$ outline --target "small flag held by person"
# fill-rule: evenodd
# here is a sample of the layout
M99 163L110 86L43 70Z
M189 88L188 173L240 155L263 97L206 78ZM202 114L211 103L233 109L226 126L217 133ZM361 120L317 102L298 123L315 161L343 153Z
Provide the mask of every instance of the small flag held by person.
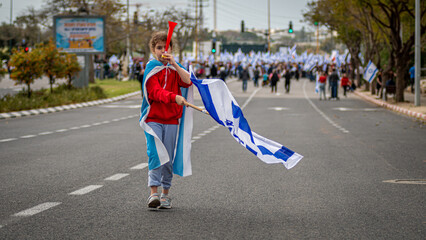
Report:
M234 139L264 162L269 164L276 163L281 163L288 169L294 167L303 157L303 156L293 151L278 143L263 137L251 131L251 129L241 109L224 82L219 79L197 79L191 71L191 81L198 89L205 107L212 118L221 125L227 128Z
M377 67L374 64L371 60L370 60L365 70L363 77L366 81L367 80L370 84L375 77L378 71Z

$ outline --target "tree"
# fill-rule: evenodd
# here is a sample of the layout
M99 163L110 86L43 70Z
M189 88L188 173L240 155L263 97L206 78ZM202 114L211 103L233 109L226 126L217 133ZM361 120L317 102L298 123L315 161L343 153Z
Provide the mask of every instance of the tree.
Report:
M347 47L352 57L351 61L352 69L357 69L361 65L361 61L358 56L361 51L362 35L361 31L357 29L351 18L351 16L347 14L347 5L349 1L329 0L320 0L308 3L309 10L304 15L305 19L313 24L316 23L326 27L332 30L337 31L338 37ZM357 77L358 87L361 83L360 74L358 71ZM355 80L355 76L351 76L351 79Z
M72 79L77 73L81 71L81 68L77 60L77 58L75 54L70 54L66 53L61 56L63 60L65 66L64 73L68 78L68 88L71 89L72 85Z
M32 83L43 75L44 64L43 63L41 50L38 48L36 48L31 51L26 53L22 50L14 50L13 55L12 55L9 63L12 69L10 77L17 82L15 84L21 84L23 83L27 85L27 95L29 99L31 96L31 89L30 87Z
M39 47L42 52L41 56L44 64L43 70L44 72L49 78L50 88L52 94L53 91L53 83L54 85L56 79L65 77L65 64L63 63L63 59L61 56L61 54L56 47L52 40L51 40L46 44L41 44Z
M396 69L396 102L404 102L404 97L405 81L404 77L409 68L410 59L412 59L414 55L414 47L415 34L413 26L415 12L414 0L359 0L364 7L368 10L371 16L378 25L380 30L383 34L390 46L391 58L388 68L389 72L392 68ZM425 1L420 1L421 23L421 35L425 34L426 26L425 14L426 12L426 5ZM404 33L400 34L403 29Z

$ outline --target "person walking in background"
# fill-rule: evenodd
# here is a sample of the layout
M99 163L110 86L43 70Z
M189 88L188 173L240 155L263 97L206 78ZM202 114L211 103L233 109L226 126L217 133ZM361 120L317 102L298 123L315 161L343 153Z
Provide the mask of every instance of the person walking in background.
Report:
M242 88L243 92L246 92L247 90L247 83L250 78L249 73L247 67L244 67L241 73L242 84Z
M319 89L320 101L322 100L322 96L324 96L324 100L326 100L326 90L325 92L327 78L325 72L321 72L320 75L318 82L319 82Z
M348 77L347 77L346 73L344 73L342 78L341 79L341 86L343 89L343 94L346 98L347 96L347 94L346 93L349 86L350 86L350 82Z
M288 93L289 93L290 89L291 73L289 69L285 69L284 71L285 87L285 92Z
M329 77L329 82L331 90L331 95L330 99L334 99L339 100L338 93L338 85L339 77L335 68L333 68L332 72Z
M409 70L410 77L410 81L409 84L411 87L411 93L414 93L414 89L415 75L415 66L412 66Z
M270 78L271 84L271 93L275 92L276 94L277 90L277 84L279 80L279 75L278 77L277 70L275 69L273 69L271 79Z
M254 76L253 80L254 82L254 86L257 87L259 86L258 82L260 75L260 73L259 66L256 66L255 70L254 68Z

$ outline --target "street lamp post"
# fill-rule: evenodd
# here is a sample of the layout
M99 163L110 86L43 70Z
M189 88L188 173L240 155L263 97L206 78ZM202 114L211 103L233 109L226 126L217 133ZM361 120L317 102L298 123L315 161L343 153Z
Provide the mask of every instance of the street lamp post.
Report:
M12 21L13 11L12 13L13 7L13 0L10 0L10 26L12 30ZM10 47L9 51L11 54L12 50L12 36L9 42L11 43L9 43Z
M420 106L420 85L421 65L421 58L420 43L421 45L420 38L420 0L416 0L415 3L415 106Z

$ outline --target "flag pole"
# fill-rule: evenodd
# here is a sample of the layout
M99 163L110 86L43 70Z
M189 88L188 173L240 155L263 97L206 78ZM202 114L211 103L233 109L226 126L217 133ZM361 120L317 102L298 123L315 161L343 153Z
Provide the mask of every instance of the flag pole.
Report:
M193 108L199 111L208 115L210 114L204 109L198 107L190 103L186 102L185 105L189 107Z

